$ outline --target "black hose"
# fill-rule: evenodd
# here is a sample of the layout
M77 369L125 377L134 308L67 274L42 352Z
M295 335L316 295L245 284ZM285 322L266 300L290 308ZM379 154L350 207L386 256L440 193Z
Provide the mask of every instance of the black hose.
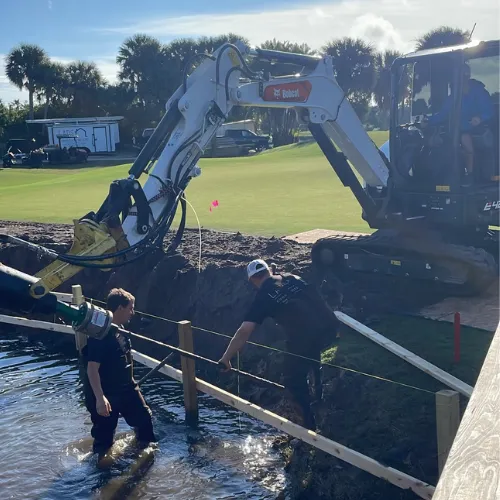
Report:
M220 65L220 60L223 54L226 50L230 48L234 49L236 53L239 58L243 68L250 74L254 77L256 77L256 73L253 72L247 64L242 55L239 49L235 45L230 43L226 43L221 47L219 52L217 56L216 65L216 82L217 88L220 83L220 71L219 73Z

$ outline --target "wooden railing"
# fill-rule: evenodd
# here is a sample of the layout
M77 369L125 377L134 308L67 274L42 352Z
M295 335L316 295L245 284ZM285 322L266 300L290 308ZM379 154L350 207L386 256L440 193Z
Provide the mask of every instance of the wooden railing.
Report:
M473 392L459 427L434 494L433 500L500 500L500 325L496 331L487 354Z

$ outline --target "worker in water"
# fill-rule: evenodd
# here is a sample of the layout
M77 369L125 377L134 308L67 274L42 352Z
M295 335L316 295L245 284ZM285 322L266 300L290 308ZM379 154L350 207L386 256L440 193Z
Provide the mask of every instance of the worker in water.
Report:
M474 149L472 136L481 132L481 128L493 118L494 114L493 102L489 93L486 89L484 84L478 80L471 78L471 70L469 64L463 64L463 75L460 126L460 131L462 150L464 155L467 177L473 173L474 159ZM453 99L451 94L445 101L441 110L429 118L425 124L434 125L442 123L448 119L453 106Z
M287 351L296 355L286 354L284 364L284 385L294 400L305 427L315 430L316 424L313 411L311 407L322 399L322 391L320 358L322 348L332 343L336 337L338 321L334 313L328 306L313 286L307 283L300 277L290 274L273 274L265 260L257 259L247 265L247 278L257 289L256 296L244 319L219 362L226 367L226 370L231 368L231 360L235 354L241 350L258 324L262 324L265 318L270 317L285 330L287 338ZM310 399L307 377L311 371L314 378L314 402Z
M151 411L145 401L133 376L133 362L130 339L118 332L114 334L109 334L101 340L88 337L87 344L82 351L83 359L87 366L87 376L84 380L85 403L90 414L93 426L91 432L94 442L94 451L103 452L112 446L115 432L120 414L130 426L135 429L137 439L140 445L146 445L156 440L153 430ZM122 327L129 322L134 313L135 297L123 289L116 288L111 290L107 298L107 309L113 313L113 323Z

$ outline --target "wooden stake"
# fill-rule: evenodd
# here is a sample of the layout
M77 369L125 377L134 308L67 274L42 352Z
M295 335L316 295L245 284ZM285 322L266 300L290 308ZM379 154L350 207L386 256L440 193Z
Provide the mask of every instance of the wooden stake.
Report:
M183 383L185 411L185 420L188 425L195 426L198 424L198 406L195 371L195 363L194 359L187 358L181 355L182 379ZM191 322L187 321L181 321L178 326L179 338L179 347L188 352L193 353L193 339Z
M79 306L85 302L81 285L72 285L72 305ZM75 337L75 342L76 348L81 356L82 350L87 343L87 336L82 333L76 332Z
M459 392L448 390L442 390L436 393L436 416L438 455L438 467L439 475L441 475L449 453L459 427L460 423Z

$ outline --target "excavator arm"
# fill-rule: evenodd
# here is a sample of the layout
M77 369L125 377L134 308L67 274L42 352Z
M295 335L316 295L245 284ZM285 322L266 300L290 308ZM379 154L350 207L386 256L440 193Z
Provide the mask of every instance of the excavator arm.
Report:
M197 162L234 106L294 109L301 124L307 125L342 182L353 191L368 220L375 215L376 206L368 191L359 182L358 175L369 188L385 189L389 174L388 163L368 135L335 78L331 57L308 56L263 50L252 50L242 43L223 45L211 55L198 54L203 60L190 76L184 74L182 84L167 102L165 114L130 169L128 178L113 182L106 199L97 212L92 212L75 221L75 238L72 248L65 254L51 254L56 260L38 273L30 291L33 297L40 298L86 267L108 270L136 260L161 244L173 221L179 205L183 212L177 236L172 243L174 247L180 243L185 221L185 206L184 193L190 181L202 173ZM296 64L303 67L303 73L296 76L269 78L250 69L246 60L253 58ZM142 175L148 175L144 183L138 182Z

